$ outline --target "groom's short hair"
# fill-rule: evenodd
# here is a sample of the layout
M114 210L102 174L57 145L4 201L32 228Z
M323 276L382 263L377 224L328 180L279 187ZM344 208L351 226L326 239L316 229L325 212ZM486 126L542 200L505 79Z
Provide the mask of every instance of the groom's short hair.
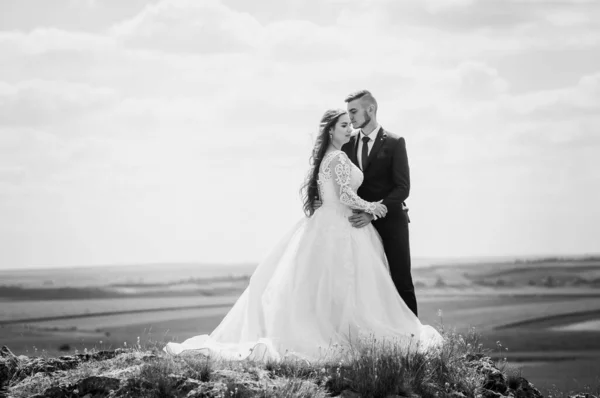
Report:
M373 96L370 91L366 90L360 90L350 94L346 97L345 102L348 103L357 99L361 99L361 102L365 102L369 105L374 105L375 107L375 112L377 112L378 106L376 99Z

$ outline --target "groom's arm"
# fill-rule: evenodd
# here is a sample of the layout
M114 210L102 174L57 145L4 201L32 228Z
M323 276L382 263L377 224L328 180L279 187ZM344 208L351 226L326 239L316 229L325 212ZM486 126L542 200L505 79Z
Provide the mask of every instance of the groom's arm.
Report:
M408 160L405 141L404 138L400 137L397 142L392 155L392 178L394 185L394 187L390 193L384 198L382 203L389 208L392 205L400 205L408 198L410 190L410 180Z

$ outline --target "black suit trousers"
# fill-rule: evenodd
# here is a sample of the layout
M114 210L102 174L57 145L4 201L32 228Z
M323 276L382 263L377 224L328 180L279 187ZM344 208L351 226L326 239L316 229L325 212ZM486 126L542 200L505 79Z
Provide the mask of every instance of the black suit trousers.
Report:
M390 211L385 218L373 221L373 225L381 236L384 248L388 261L390 269L391 277L400 296L415 315L418 315L416 296L411 274L411 261L409 241L408 217L406 211L399 210L397 211Z

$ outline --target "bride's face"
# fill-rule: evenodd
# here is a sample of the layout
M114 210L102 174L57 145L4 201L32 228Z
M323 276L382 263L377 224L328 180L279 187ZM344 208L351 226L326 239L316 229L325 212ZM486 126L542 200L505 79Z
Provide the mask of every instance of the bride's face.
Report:
M332 142L337 148L341 148L341 146L348 142L351 136L352 130L350 120L348 114L344 114L339 117L337 122L334 127L332 133Z

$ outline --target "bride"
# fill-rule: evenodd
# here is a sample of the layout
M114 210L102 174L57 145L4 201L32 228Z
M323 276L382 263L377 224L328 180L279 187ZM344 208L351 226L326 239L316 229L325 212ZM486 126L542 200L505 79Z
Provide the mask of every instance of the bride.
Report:
M353 228L348 219L354 209L367 212L376 217L385 217L387 209L382 203L362 200L355 192L364 179L362 173L340 149L351 137L350 117L345 110L328 110L323 116L312 156L313 165L304 188L304 209L307 217L298 222L256 269L250 280L249 285L219 325L211 334L192 337L181 343L168 343L164 349L167 353L176 354L192 350L225 359L277 360L289 355L315 361L331 354L332 347L346 347L362 336L371 336L403 342L408 346L426 349L440 344L441 336L434 328L422 324L400 297L390 276L387 262L380 237L372 225L361 228ZM323 205L314 211L313 204L317 194Z

